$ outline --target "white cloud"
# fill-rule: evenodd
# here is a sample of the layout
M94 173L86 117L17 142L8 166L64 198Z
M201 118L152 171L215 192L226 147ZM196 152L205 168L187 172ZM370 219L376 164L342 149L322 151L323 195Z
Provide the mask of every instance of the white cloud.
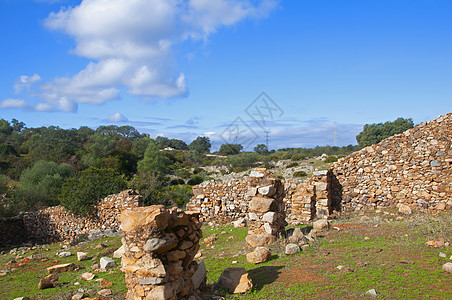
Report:
M19 77L16 81L14 85L15 92L17 93L21 92L24 88L29 89L32 84L40 80L42 78L36 73L31 76L23 75Z
M127 117L123 115L118 112L117 113L110 115L107 119L109 122L114 123L119 123L128 121Z
M35 96L45 101L35 106L35 110L58 110L73 111L77 103L99 104L114 99L120 98L120 89L124 87L129 94L142 97L169 98L186 96L188 92L184 73L178 70L173 49L188 39L205 39L221 27L233 25L246 18L264 18L277 4L278 0L187 0L84 0L78 5L51 13L45 21L46 28L63 32L74 38L75 46L72 53L92 60L87 66L72 77L58 77L41 85ZM15 90L19 91L41 78L36 74L31 77L21 77Z
M28 107L28 105L25 100L19 99L6 99L0 102L0 108L4 109L17 108L23 109Z

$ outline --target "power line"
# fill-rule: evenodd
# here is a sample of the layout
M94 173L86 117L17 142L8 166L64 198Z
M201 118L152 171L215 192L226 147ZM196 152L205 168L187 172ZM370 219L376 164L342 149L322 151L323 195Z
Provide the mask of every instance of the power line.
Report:
M268 150L269 148L269 135L270 131L268 130L263 132L265 132L266 142L266 146Z

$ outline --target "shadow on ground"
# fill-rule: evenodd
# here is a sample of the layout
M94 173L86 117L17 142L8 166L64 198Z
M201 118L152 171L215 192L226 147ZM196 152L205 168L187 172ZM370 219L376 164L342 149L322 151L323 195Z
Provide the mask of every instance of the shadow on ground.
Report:
M253 290L258 291L260 291L265 285L270 284L277 280L277 279L281 273L281 271L279 271L285 267L283 266L263 266L248 271L249 276L251 279L253 283Z

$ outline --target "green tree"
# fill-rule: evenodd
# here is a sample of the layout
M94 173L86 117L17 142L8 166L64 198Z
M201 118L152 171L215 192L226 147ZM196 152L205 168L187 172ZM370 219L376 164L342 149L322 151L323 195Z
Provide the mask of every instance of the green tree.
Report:
M143 159L138 162L138 171L142 173L164 174L168 174L170 172L169 165L171 165L171 160L166 156L165 152L159 150L158 144L152 141L147 147L145 154Z
M21 189L25 191L30 201L40 202L45 205L54 205L58 204L57 198L60 192L62 186L66 179L73 175L73 169L71 165L67 164L58 164L54 162L38 161L32 167L25 170L20 177Z
M268 155L269 153L268 147L264 144L258 144L254 149L255 152L262 155Z
M222 144L219 151L219 154L224 155L235 155L240 153L243 148L243 146L239 144Z
M210 153L211 144L210 139L209 137L202 137L200 136L190 143L189 148L190 151L195 151L201 154L208 153Z
M406 119L402 118L399 118L394 121L390 122L390 121L384 123L370 124L366 124L363 129L364 130L355 137L360 147L366 147L371 145L376 144L389 137L403 132L415 126L411 118Z
M80 172L74 177L70 178L63 184L59 198L62 205L67 209L77 215L86 215L92 211L94 207L100 200L108 195L117 193L127 188L127 183L124 178L124 177L114 170L108 169L103 169L89 168Z

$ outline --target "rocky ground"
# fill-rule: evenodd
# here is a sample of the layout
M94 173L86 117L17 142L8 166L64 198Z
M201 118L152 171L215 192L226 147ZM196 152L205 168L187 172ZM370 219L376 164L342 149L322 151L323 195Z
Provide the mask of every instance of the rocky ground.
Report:
M416 211L411 214L403 214L395 210L387 210L342 215L329 223L329 229L317 228L318 232L310 234L311 226L300 226L289 231L296 233L291 237L279 239L275 244L267 247L270 252L248 248L245 242L247 227L238 228L208 224L203 225L203 238L197 260L205 262L208 271L207 285L203 290L203 299L361 299L365 297L381 299L452 299L452 274L446 263L452 263L452 213L448 211L435 215ZM121 244L119 237L82 242L76 245L56 244L7 249L0 257L0 299L14 299L20 297L29 297L33 299L123 299L126 292L123 273L119 269L120 260L112 257ZM244 267L252 284L252 289L242 294L233 294L215 284L223 271L231 267ZM58 274L58 279L52 278L47 268L65 263L67 269ZM38 289L39 284L47 276L50 288ZM256 264L261 258L264 262Z

